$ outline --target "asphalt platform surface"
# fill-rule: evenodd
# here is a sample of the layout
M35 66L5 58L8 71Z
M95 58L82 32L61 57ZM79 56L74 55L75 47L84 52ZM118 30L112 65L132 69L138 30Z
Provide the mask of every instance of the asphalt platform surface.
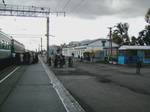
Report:
M38 63L38 64L29 65L27 66L23 66L23 70L22 67L11 76L19 74L20 78L19 76L18 80L14 86L10 86L14 88L9 92L9 94L8 95L0 106L0 112L66 112L66 111L59 97L53 87L48 77L41 64L42 63ZM4 85L5 86L0 86L3 88L0 88L0 89L4 89L5 88L7 92L7 87L9 87L10 81L7 84L7 80ZM10 78L9 80L11 80ZM2 83L1 85L3 85Z

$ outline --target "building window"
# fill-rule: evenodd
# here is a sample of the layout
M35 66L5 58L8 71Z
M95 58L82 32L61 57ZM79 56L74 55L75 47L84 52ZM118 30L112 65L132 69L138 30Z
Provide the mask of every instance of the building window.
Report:
M1 41L2 45L2 48L5 48L5 44L4 40Z
M150 59L150 50L146 50L145 53L145 57L146 59Z

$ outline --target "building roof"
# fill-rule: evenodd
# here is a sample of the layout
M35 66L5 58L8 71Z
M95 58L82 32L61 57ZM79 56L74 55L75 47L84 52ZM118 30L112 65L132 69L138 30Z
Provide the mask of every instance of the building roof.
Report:
M92 40L87 40L89 39L81 41L80 42L80 46L88 45L91 41L94 41Z
M109 41L109 39L103 38L97 38L99 39L90 40L86 39L88 40L79 41L81 42L73 41L69 43L69 44L64 47L66 48L71 48L75 47L78 48L76 47L86 46L98 41ZM117 44L117 46L118 46L118 45Z
M97 38L99 39L89 40L84 40L80 42L80 46L92 44L93 43L100 40L102 41L106 41L110 39L101 38Z
M150 50L150 46L122 46L118 49L121 50Z
M88 44L91 44L95 42L100 40L101 41L108 41L110 39L100 38L99 39L95 39L89 42Z

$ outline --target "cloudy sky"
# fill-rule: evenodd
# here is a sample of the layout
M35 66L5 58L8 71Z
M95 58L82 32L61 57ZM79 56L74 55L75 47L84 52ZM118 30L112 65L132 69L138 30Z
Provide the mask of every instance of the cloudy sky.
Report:
M67 43L71 41L78 41L86 39L107 38L108 32L109 32L107 27L112 26L113 26L117 23L122 22L128 22L130 26L129 30L129 34L130 36L134 35L137 36L139 31L143 29L146 24L145 19L144 21L144 16L150 6L150 0L5 0L5 4L22 5L22 4L26 5L43 7L47 7L51 8L51 11L65 11L67 14L65 18L61 15L57 17L53 14L50 18L50 34L56 36L50 38L50 45L55 44ZM1 30L9 34L18 34L16 35L12 35L14 38L24 43L28 49L37 49L40 43L40 37L44 38L43 39L43 47L45 47L46 39L44 36L46 32L46 19L44 18L38 18L6 17L0 17L0 26ZM2 5L2 0L0 1Z

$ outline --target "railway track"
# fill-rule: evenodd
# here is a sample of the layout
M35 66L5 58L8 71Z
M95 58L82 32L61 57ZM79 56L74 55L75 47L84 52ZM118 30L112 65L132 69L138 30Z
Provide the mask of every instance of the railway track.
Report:
M16 65L13 65L9 66L0 71L0 80L4 78L5 77L17 67Z

